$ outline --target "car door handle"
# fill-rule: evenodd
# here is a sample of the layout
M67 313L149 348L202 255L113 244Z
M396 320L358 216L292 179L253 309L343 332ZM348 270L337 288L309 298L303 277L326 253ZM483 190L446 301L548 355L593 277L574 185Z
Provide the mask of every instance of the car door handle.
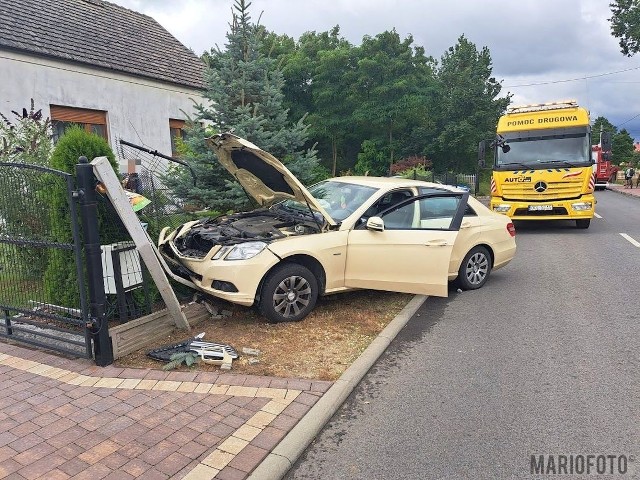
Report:
M429 241L424 245L429 246L447 246L448 244L446 240L441 239L437 239L435 240Z

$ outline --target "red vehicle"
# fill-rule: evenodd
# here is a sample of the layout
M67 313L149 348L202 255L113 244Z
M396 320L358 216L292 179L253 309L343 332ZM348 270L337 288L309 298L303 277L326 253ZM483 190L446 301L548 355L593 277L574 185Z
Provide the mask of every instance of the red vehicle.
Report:
M595 189L600 190L605 189L608 184L615 182L617 173L620 169L618 166L612 164L611 159L611 153L603 150L600 145L592 145L592 158L594 162L593 169L595 177Z

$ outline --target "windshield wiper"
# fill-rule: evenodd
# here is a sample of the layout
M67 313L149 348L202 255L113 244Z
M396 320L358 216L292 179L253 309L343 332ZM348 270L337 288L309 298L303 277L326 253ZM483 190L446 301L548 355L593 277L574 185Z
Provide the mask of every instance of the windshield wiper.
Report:
M558 163L571 167L576 167L578 166L574 164L567 161L561 160L553 160L545 162L547 163L554 164L558 164Z
M527 170L533 169L533 166L518 162L511 162L509 163L502 163L498 164L498 166L503 167L505 167L517 165Z

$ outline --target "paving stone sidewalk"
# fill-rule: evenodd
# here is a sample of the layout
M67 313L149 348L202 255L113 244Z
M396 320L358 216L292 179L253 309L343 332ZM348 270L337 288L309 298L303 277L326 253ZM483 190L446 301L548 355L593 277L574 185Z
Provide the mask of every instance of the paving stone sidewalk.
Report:
M634 181L633 188L625 188L624 185L615 184L611 184L606 188L609 190L624 194L630 196L636 197L640 197L640 188L636 186Z
M205 372L166 372L161 370L97 367L89 360L63 358L53 354L0 342L0 479L119 479L245 479L331 386L332 382Z

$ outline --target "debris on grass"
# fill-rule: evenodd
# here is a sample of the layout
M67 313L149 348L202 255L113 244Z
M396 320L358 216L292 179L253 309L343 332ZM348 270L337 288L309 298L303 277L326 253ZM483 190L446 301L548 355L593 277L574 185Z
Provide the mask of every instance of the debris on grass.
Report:
M229 312L229 316L203 321L197 325L198 331L204 331L206 338L230 345L248 345L247 349L259 351L258 356L245 353L233 362L233 372L244 374L289 377L323 380L336 380L382 330L406 305L413 296L408 294L363 290L322 297L310 315L300 322L270 324L252 309L229 304L222 301L215 305L219 313ZM153 345L116 360L115 364L120 367L159 368L159 363L147 357L146 353ZM187 332L176 330L161 341L160 345L186 341L193 338ZM219 371L219 366L199 362L194 368L199 371ZM177 370L188 369L183 364ZM206 299L213 303L217 299Z

